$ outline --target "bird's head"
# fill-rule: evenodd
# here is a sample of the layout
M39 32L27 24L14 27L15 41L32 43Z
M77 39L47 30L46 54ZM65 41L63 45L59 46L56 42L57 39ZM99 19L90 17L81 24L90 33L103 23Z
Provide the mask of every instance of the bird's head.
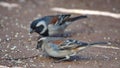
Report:
M45 36L49 34L47 33L48 29L45 21L41 20L37 19L39 20L35 20L31 23L30 28L30 33L33 34L31 33L35 32L39 34L44 36L45 34Z

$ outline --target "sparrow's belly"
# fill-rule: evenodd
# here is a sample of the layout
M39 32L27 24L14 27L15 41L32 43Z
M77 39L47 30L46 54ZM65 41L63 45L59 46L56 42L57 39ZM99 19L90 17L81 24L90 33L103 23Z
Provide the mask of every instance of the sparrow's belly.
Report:
M62 34L64 33L65 28L61 28L56 26L49 26L48 28L49 32L49 35Z
M46 52L49 56L60 58L65 57L69 55L69 56L73 54L73 53L67 50L59 50L47 49Z

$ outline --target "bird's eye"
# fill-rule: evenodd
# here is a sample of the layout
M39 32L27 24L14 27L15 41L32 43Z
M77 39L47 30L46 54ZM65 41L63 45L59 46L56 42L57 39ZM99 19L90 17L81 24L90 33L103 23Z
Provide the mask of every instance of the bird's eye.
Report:
M43 24L42 26L41 24L40 26L36 28L36 32L41 32L44 28Z

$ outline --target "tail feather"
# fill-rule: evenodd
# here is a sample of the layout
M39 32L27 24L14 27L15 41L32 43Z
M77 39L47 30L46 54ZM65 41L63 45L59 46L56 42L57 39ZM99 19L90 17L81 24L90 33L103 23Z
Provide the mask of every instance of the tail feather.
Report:
M81 16L79 16L71 18L69 18L66 20L65 21L71 22L75 21L79 19L87 18L87 16L85 15Z
M79 46L78 45L77 50L82 50L90 46L95 45L104 45L109 43L106 42L96 42L92 43L87 43L83 44L82 42L83 45L80 44L82 43L78 44Z
M108 44L108 42L95 42L91 43L80 41L72 39L68 39L63 43L66 44L76 44L80 46L84 46L95 45L99 44L100 45Z
M71 16L66 16L66 18L61 19L59 25L62 25L66 23L67 22L69 22L69 24L67 23L68 26L71 22L81 19L86 18L88 17L85 15L82 16L80 16L69 18Z
M91 45L95 45L99 44L100 45L108 44L108 42L96 42L88 44Z
M78 41L80 42L75 43L79 45L78 47L82 47L95 45L104 45L109 43L107 42L96 42L90 43L82 42Z

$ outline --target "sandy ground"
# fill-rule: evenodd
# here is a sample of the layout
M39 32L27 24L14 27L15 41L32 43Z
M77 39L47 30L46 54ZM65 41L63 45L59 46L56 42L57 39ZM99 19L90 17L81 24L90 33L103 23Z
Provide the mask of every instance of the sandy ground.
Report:
M30 24L35 18L39 18L43 16L57 14L61 14L61 12L62 11L56 11L51 9L55 8L59 8L74 9L79 9L92 10L109 12L114 13L120 13L120 0L89 0L40 0L0 0L0 65L2 65L11 67L18 66L16 67L31 68L80 68L120 68L120 17L119 18L112 17L109 13L108 16L98 15L89 15L88 13L88 18L86 19L80 20L73 23L66 29L66 32L69 32L73 35L70 38L88 42L103 41L111 42L111 44L94 47L91 47L82 51L76 56L72 57L72 61L66 61L58 63L52 63L55 59L50 58L46 57L42 57L41 55L38 57L31 57L37 55L42 53L35 49L37 43L37 39L38 35L36 34L29 35L29 28ZM30 57L30 58L25 59L13 60L6 59L9 58L24 58L26 57ZM80 14L72 12L70 13L73 15L80 15ZM66 13L67 12L62 12L62 13ZM120 15L120 14L115 14L118 15L120 16Z

